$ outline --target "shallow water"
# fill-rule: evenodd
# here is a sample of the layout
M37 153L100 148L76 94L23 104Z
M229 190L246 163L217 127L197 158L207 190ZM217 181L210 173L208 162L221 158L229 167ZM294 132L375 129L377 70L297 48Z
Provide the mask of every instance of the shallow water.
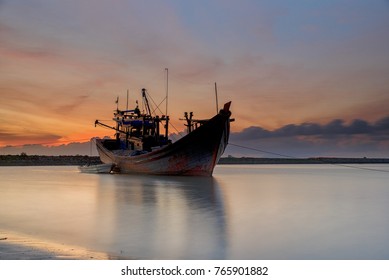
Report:
M81 174L76 167L0 167L0 229L14 231L52 241L80 246L125 258L146 259L389 259L389 172L378 172L328 165L222 165L216 167L213 178L172 177L98 174ZM368 167L389 171L389 165L362 165Z

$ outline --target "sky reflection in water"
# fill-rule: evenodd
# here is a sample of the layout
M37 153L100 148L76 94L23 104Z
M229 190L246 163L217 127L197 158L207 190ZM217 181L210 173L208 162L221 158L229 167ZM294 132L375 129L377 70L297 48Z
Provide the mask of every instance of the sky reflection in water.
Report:
M82 246L125 258L156 259L389 259L389 189L387 185L389 173L370 172L325 165L316 166L304 165L286 166L218 166L212 178L80 174L75 167L0 167L2 182L0 188L0 229L15 231L58 242ZM389 165L379 165L384 169L389 170Z

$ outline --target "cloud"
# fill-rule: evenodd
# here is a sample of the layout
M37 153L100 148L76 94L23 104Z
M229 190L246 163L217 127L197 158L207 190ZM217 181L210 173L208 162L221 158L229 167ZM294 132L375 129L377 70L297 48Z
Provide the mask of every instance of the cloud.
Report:
M389 157L389 116L380 119L374 122L370 122L360 119L356 119L348 123L340 119L333 120L325 124L313 123L289 124L273 130L269 130L256 126L249 127L239 132L232 133L230 139L231 144L227 149L226 153L241 156L272 156L279 154L295 157L329 156L372 157ZM253 149L237 148L234 144L249 148L252 147ZM255 151L255 148L266 152L259 153Z
M0 154L4 155L13 154L18 154L25 153L29 155L91 155L97 156L97 151L94 145L92 145L92 155L91 153L91 146L90 142L74 142L72 143L59 145L57 146L48 146L40 144L33 144L27 145L13 146L9 145L4 147L0 147Z
M72 102L64 105L61 105L57 107L58 111L68 113L83 105L88 100L89 96L87 95L82 95L75 97Z
M389 116L380 119L374 122L368 122L360 118L348 123L340 119L333 120L325 124L313 123L292 124L286 125L274 130L269 130L259 127L249 127L239 132L231 133L230 142L224 155L263 157L271 157L284 155L288 157L305 157L326 156L349 157L389 157ZM19 145L0 147L0 154L19 154L23 152L28 154L47 155L89 155L91 147L90 142L73 142L73 143L51 146L43 144ZM31 136L27 139L32 142L48 143L48 140L58 140L59 136L55 135L42 135L40 136ZM14 138L15 141L22 140L20 136L16 134L1 132L0 137ZM182 136L176 134L170 137L175 141ZM92 143L93 155L98 155Z
M375 123L375 127L380 130L384 131L388 131L389 129L389 116L384 118L383 118L379 120Z
M47 143L47 144L55 142L62 138L62 136L54 134L46 133L41 132L37 133L26 131L22 134L5 131L0 131L0 139L4 139L0 141L0 145L6 143L13 143L10 145L17 145L27 143L40 143L44 144ZM6 141L3 143L1 142Z
M379 120L374 123L370 123L364 120L358 119L353 120L350 124L346 124L342 119L336 119L328 123L323 125L316 123L289 124L271 131L260 127L252 126L247 128L240 132L232 133L232 137L237 140L254 140L264 138L277 138L288 137L311 136L324 137L322 138L337 136L348 136L360 134L374 138L376 136L380 136L389 132L389 116Z

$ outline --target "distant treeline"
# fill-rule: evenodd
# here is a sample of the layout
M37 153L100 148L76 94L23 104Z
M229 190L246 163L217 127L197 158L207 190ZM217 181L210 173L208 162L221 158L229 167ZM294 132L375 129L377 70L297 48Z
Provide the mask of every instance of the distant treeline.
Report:
M226 157L219 160L219 164L352 164L375 163L389 163L389 158L342 158L326 157L304 158L266 158L244 157L237 158L233 157Z
M80 155L70 156L51 156L31 155L27 155L22 153L21 155L0 155L0 166L49 166L74 165L97 164L101 164L100 158L96 156L84 156Z
M220 159L218 164L326 164L352 164L375 163L389 163L389 158L336 158L328 157L306 158L266 158L244 157L225 157ZM53 156L27 155L23 153L20 155L0 155L0 166L47 166L74 165L97 164L101 163L99 156L85 156L81 155L69 156Z

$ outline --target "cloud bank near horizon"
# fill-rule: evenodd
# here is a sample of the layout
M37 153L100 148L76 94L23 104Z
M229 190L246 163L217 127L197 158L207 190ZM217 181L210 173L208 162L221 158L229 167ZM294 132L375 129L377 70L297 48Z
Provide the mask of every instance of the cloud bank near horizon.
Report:
M233 132L230 136L230 144L225 151L224 156L234 156L273 157L277 154L288 156L297 157L332 156L343 157L389 157L389 115L374 122L369 122L362 119L356 119L348 123L341 119L335 119L325 124L314 123L314 122L295 124L289 124L273 130L268 130L258 126L253 126L246 128L239 132ZM74 142L57 146L49 146L38 144L0 147L0 154L17 154L26 153L30 155L98 155L94 145L89 142ZM256 149L263 151L267 151L269 153L256 151ZM242 146L247 148L238 147Z
M35 144L21 145L15 146L9 145L4 147L0 147L0 155L15 155L25 153L28 155L49 155L47 156L56 155L79 155L98 156L97 151L94 145L89 142L74 142L72 143L59 145L57 146L51 146L39 144Z
M325 138L343 137L347 136L352 137L356 135L364 135L372 139L389 141L389 116L376 120L376 122L370 123L362 119L355 119L350 124L346 124L344 120L340 119L335 119L324 125L318 123L308 122L300 124L289 124L271 131L258 126L252 126L247 128L240 132L232 133L232 138L236 140L247 140L251 141L266 138L300 137L311 136L327 139Z
M258 126L249 127L239 132L231 134L230 141L231 145L226 149L226 154L245 156L273 157L277 154L294 157L313 157L317 156L354 157L389 157L389 115L374 122L369 122L362 119L356 119L348 123L341 119L335 119L325 124L310 122L298 124L289 124L274 130L268 130ZM233 143L252 148L254 149L244 149L234 146ZM255 152L255 148L267 152Z

